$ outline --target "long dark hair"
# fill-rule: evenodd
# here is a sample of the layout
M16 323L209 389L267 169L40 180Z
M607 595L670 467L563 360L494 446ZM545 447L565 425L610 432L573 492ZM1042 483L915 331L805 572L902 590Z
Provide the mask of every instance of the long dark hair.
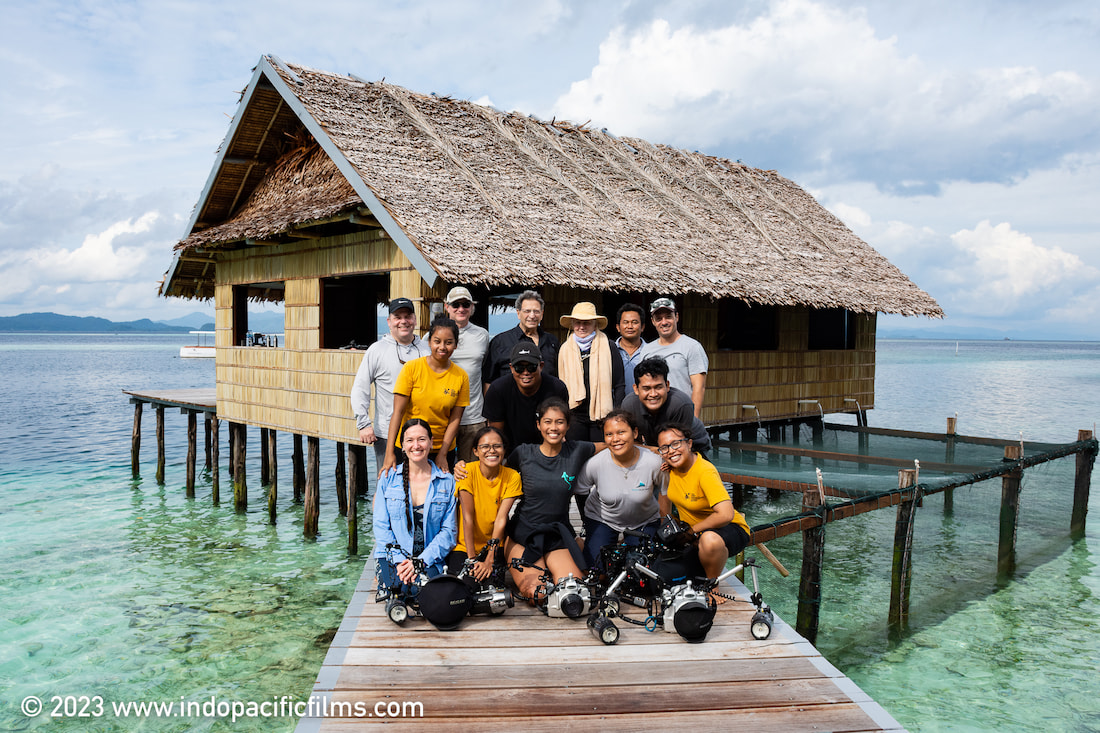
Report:
M402 447L401 456L401 460L403 476L402 479L406 506L407 528L410 532L413 530L413 521L411 501L410 482L410 473L407 456ZM429 440L432 441L432 433L430 424L421 418L411 418L402 425L400 433L400 440L403 447L405 443L405 434L409 428L417 426L423 427L427 431Z

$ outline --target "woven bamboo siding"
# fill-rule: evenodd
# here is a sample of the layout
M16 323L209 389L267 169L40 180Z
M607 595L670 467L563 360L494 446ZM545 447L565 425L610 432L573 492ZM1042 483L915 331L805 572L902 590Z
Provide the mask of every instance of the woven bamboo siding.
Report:
M345 274L381 272L410 266L408 261L383 231L374 230L365 232L285 244L229 251L219 257L216 274L218 284L242 284L288 280L295 278L317 278Z
M228 347L233 346L233 290L231 286L217 286L215 290L215 347Z
M285 347L289 349L317 349L319 345L320 313L320 280L316 278L287 280L286 285L284 307L284 321Z
M358 433L350 407L349 396L354 376L362 357L362 352L333 350L305 351L286 348L238 348L220 349L217 368L217 409L219 418L252 425L345 442L357 441Z

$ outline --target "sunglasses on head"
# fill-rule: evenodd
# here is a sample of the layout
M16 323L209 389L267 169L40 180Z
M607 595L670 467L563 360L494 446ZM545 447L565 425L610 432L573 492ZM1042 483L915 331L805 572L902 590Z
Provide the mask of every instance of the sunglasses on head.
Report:
M540 365L525 362L517 364L512 364L512 369L518 373L533 373L537 371Z

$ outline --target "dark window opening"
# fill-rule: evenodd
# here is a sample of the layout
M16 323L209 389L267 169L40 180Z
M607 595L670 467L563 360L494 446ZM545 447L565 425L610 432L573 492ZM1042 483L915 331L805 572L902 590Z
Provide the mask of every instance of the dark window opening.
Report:
M717 344L719 350L746 351L765 351L778 349L778 310L777 306L751 305L741 300L729 298L719 301L718 314L718 337Z
M389 274L369 274L322 278L321 283L320 328L320 349L336 349L353 345L364 348L377 340L379 328L378 305L387 302L389 291Z
M233 343L238 346L255 346L276 347L282 345L284 327L282 305L285 301L285 282L266 282L233 286Z
M839 308L825 309L811 309L809 311L809 350L848 350L855 349L856 337L856 315L848 310Z

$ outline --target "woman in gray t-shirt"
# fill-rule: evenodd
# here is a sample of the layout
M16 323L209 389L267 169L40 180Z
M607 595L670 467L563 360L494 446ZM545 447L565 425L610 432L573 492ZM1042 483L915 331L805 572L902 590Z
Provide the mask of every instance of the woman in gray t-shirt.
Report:
M663 461L654 453L637 444L638 426L632 414L621 409L610 412L603 421L603 437L608 450L597 454L585 464L578 477L575 492L586 497L584 517L587 537L584 548L584 556L589 568L599 561L602 547L618 542L624 530L641 531L654 536L659 522L658 498L667 483L667 474L661 471ZM628 544L637 544L637 538L627 537Z

